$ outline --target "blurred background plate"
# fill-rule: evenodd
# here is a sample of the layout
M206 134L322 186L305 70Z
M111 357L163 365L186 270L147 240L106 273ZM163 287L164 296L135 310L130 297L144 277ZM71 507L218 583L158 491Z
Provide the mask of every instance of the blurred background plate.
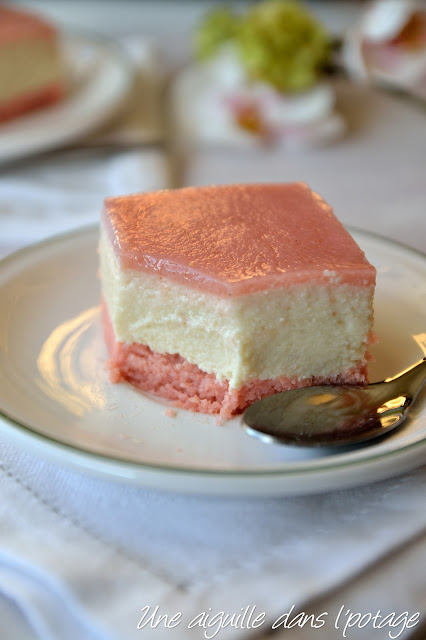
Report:
M124 104L132 84L133 72L131 63L118 45L113 40L84 33L65 32L62 36L62 41L67 72L67 92L65 98L59 103L1 125L0 130L0 163L8 162L70 143L98 128L117 113Z

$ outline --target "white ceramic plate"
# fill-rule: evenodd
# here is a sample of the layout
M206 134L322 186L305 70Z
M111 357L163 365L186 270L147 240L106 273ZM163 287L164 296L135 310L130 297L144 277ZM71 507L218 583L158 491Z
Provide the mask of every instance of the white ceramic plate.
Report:
M405 425L388 437L348 450L316 450L265 444L245 434L239 418L218 427L214 418L179 410L173 418L166 415L167 404L142 393L125 384L110 385L105 364L106 354L99 319L99 285L97 277L97 229L91 228L55 238L12 255L0 265L0 434L62 465L69 465L146 486L179 491L228 495L263 495L308 493L357 485L392 476L420 465L426 458L426 393L422 395ZM363 232L354 232L354 236L378 271L376 302L376 331L380 340L373 350L377 361L371 368L371 379L376 380L393 375L420 359L426 351L424 303L426 296L426 258L408 249Z
M7 162L69 143L90 132L112 117L119 109L131 86L133 74L131 64L118 46L114 42L107 39L91 35L75 33L63 33L62 38L64 60L67 71L67 92L65 98L59 103L20 117L0 125L0 162Z

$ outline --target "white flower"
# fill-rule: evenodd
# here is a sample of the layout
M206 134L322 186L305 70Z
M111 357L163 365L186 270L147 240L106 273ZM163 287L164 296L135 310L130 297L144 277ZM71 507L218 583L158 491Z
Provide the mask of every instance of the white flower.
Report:
M343 64L354 77L382 81L408 90L426 98L426 0L377 0L367 8L358 24L348 30L344 40L343 53Z
M173 88L173 103L177 130L183 139L230 145L252 145L268 143L276 143L291 147L306 147L325 144L342 135L345 129L344 119L334 110L335 99L333 87L323 81L305 92L294 94L283 94L267 84L249 78L232 45L226 45L211 59L206 62L192 64L178 75Z

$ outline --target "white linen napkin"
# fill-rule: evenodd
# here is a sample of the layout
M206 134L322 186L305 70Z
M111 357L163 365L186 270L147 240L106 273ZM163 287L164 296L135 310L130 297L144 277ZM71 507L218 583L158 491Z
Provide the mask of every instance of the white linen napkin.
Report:
M83 225L99 221L103 197L164 188L168 183L167 174L168 170L167 159L162 151L155 149L134 149L106 155L93 151L75 151L56 154L53 161L49 156L27 165L19 170L4 171L0 178L0 223L1 233L0 246L15 248L27 243L39 240L53 234L77 228Z
M181 639L210 637L219 626L219 612L239 614L247 607L266 617L258 628L225 627L217 631L217 638L247 638L268 632L275 621L293 608L293 618L299 608L308 614L328 612L323 630L300 628L284 629L289 638L390 638L389 631L404 639L415 627L402 632L403 625L378 629L347 629L344 637L345 611L402 615L407 608L410 616L424 611L426 585L423 571L414 571L426 554L424 491L426 469L375 485L316 496L261 499L226 499L176 495L146 490L66 470L4 442L0 444L0 483L2 498L0 505L0 606L12 605L37 639L132 640L141 637ZM147 606L170 619L180 613L172 629L163 624L136 629ZM400 549L411 550L411 558L395 568L394 583L387 583ZM353 592L338 589L353 576L362 584ZM202 628L195 623L203 612L210 615L211 627ZM311 600L334 591L333 597L316 607ZM333 628L339 608L344 606L339 629ZM366 580L359 573L369 568ZM382 570L388 559L389 572ZM412 590L403 591L408 583Z

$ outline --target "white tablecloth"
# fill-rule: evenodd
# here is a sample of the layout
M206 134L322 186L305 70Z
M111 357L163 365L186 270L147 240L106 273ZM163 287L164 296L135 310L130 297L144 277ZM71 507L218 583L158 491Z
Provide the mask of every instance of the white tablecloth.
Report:
M384 615L422 612L425 608L426 514L424 507L425 469L376 485L317 496L265 499L232 499L191 497L143 490L65 470L3 443L0 449L1 522L0 537L0 602L13 611L8 614L32 626L33 634L23 637L50 640L87 639L132 640L142 636L164 639L202 638L216 628L187 627L201 614L237 614L254 605L256 614L266 613L262 626L256 629L226 627L219 631L218 638L246 638L267 632L279 617L294 608L290 620L301 610L309 615L327 613L322 630L310 627L287 629L284 636L296 640L358 638L383 640L402 630L403 625L373 630L371 624L363 629L354 627L343 637L344 626L351 618L345 612ZM170 618L179 613L183 614L177 627L136 628L146 606ZM16 640L15 634L3 626L1 638ZM340 607L344 607L339 628L334 627Z

